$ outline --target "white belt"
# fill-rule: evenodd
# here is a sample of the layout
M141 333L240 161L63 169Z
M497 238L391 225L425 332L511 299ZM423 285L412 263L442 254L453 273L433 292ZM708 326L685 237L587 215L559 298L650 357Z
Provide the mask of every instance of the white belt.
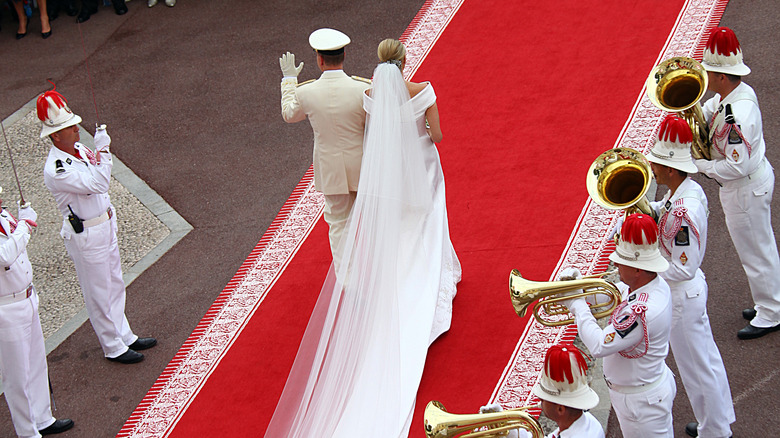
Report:
M14 303L20 301L24 300L30 297L34 291L34 287L31 283L28 287L21 291L10 295L0 297L0 306Z
M104 213L97 217L88 220L84 220L83 223L84 228L87 228L99 225L109 220L112 216L112 211L110 207Z
M731 180L723 181L722 184L723 188L734 189L740 188L748 185L756 181L759 181L765 177L767 170L770 166L766 158L764 158L757 169L750 174L744 177L735 180Z
M666 373L669 372L666 368L661 375L656 380L652 382L647 384L643 384L636 386L619 385L611 383L605 376L605 380L609 389L624 394L635 394L645 392L657 387L664 381L666 377Z

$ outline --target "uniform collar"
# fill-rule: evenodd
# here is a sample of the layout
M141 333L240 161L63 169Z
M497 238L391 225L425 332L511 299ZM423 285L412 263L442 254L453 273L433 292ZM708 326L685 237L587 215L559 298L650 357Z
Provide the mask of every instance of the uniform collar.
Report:
M52 153L54 157L58 159L65 160L69 158L73 160L77 160L85 162L83 157L75 156L63 151L55 146L52 146ZM74 146L76 150L80 154L81 149L85 147L82 143L76 142Z
M337 69L339 70L327 70L322 72L321 78L330 78L343 77L347 77L346 73L341 69Z

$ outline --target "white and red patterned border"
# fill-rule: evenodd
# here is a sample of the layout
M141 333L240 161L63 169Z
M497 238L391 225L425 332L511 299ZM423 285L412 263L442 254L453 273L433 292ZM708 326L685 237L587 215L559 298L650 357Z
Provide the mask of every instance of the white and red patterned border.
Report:
M325 198L313 188L313 170L310 168L252 252L223 290L198 325L168 365L120 431L116 437L133 437L154 438L168 436L210 375L224 356L311 231L322 213ZM464 0L427 0L401 38L407 49L407 64L405 76L411 78Z
M571 341L576 335L576 326L560 327L547 327L532 319L526 327L498 383L489 402L497 402L506 407L530 406L539 403L531 390L538 380L543 364L544 354L551 346L562 341ZM550 278L555 279L563 267L575 267L584 273L603 272L608 264L608 256L615 246L607 237L614 226L620 213L605 210L588 199L582 211L559 262ZM684 5L662 51L656 61L656 65L666 59L676 56L686 56L701 59L709 31L719 22L728 0L689 0ZM629 147L645 152L651 147L664 114L649 101L643 88L623 129L615 143L615 147Z

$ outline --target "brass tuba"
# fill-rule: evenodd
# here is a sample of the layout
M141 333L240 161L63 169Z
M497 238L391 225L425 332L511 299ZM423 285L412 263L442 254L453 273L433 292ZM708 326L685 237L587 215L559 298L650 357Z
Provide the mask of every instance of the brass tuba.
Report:
M606 209L613 210L624 209L628 215L634 210L640 211L656 219L656 215L645 196L652 180L652 171L649 163L643 154L631 148L614 148L600 154L589 168L586 178L586 184L589 195L597 203Z
M614 284L597 276L590 276L575 280L554 281L544 282L531 281L523 278L518 270L514 269L510 274L509 282L512 305L519 316L525 316L528 307L532 302L539 300L533 307L533 314L537 321L546 326L559 326L573 323L575 318L571 317L563 319L546 319L539 313L542 309L545 315L553 317L560 315L569 314L568 308L559 302L566 300L582 297L600 295L607 295L607 300L603 303L598 300L591 308L593 314L596 319L610 316L622 300L620 291ZM582 289L581 293L565 294L565 293Z
M675 57L664 61L652 70L646 82L646 92L651 102L658 108L668 112L678 112L688 123L692 130L693 140L691 147L691 155L697 159L711 159L709 129L699 102L703 95L707 91L708 78L707 74L701 63L691 58L685 57Z
M505 437L511 429L522 428L530 432L533 438L543 438L544 434L538 421L524 411L531 407L525 407L492 413L468 414L461 415L448 413L441 402L431 400L426 407L424 414L424 425L427 438L467 437L471 438L482 437ZM477 431L475 429L487 427L487 430Z

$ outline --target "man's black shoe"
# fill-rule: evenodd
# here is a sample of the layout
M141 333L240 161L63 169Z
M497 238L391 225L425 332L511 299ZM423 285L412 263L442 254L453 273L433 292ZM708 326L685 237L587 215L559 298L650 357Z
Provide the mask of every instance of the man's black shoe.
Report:
M77 22L80 23L82 23L90 19L91 13L84 10L83 10L78 14L77 18Z
M746 320L750 321L754 319L757 313L755 309L753 308L749 308L747 309L743 309L742 314L743 318Z
M38 432L42 435L49 435L58 434L62 432L66 431L70 429L74 426L74 422L70 419L57 419L54 423Z
M686 434L692 437L696 437L698 436L698 432L697 427L698 429L698 423L696 422L690 422L685 426L685 430Z
M125 364L132 364L140 362L144 359L144 355L135 351L132 349L128 349L126 352L119 356L112 358L107 358L108 360Z
M151 337L143 338L139 338L129 346L129 348L136 351L148 349L154 347L157 343L156 339Z
M125 4L125 0L112 0L112 3L114 8L117 15L122 15L128 12L127 6Z
M737 335L739 339L745 340L758 338L775 331L780 330L780 324L767 328L760 328L749 324L742 329L738 331Z

